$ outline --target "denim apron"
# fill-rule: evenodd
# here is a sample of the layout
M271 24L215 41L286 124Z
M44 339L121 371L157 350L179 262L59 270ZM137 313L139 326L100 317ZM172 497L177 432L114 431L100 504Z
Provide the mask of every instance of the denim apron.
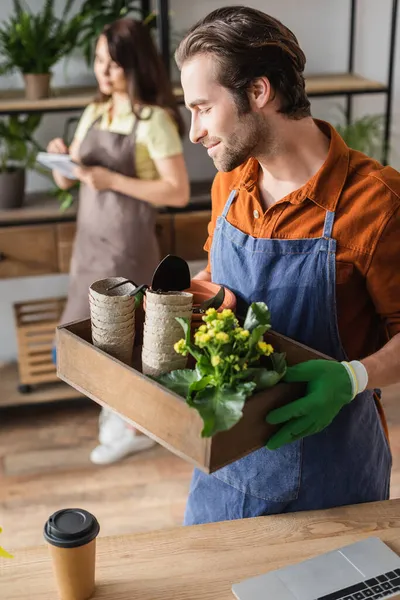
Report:
M344 407L329 426L319 433L291 443L277 450L271 451L264 447L210 475L194 469L186 510L184 524L188 525L296 511L322 509L343 505L383 500L389 497L391 455L372 391L368 390L360 394L349 404ZM217 220L211 251L212 281L228 287L237 295L239 302L264 301L270 309L272 329L311 347L340 361L347 359L340 340L337 322L335 268L336 242L332 237L335 213L327 210L321 238L288 240L263 238L255 238L242 232L225 219L236 194L235 189L228 198L221 217Z

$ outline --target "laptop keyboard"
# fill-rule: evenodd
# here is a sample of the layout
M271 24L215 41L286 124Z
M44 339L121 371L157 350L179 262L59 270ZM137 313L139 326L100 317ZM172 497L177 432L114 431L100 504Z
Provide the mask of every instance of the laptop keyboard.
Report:
M400 569L394 570L363 582L321 597L315 600L362 600L366 599L371 600L376 600L389 597L396 593L400 593Z

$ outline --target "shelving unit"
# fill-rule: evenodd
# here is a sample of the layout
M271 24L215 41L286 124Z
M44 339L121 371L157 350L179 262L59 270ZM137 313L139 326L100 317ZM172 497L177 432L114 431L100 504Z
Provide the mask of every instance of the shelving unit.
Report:
M306 80L308 96L314 97L344 96L346 100L346 115L348 124L352 121L353 105L353 96L365 94L384 94L386 98L385 120L382 163L387 164L392 117L393 89L398 7L398 0L392 0L391 19L389 37L389 57L387 82L383 84L369 80L355 73L356 21L358 5L358 0L350 0L350 25L348 67L347 73L316 76L310 77ZM170 50L169 41L170 37L169 16L169 0L156 0L158 24L159 42L167 68L169 69L170 59ZM142 0L142 7L149 7L149 0Z
M91 102L96 91L94 87L71 87L54 89L50 98L34 101L25 99L22 92L0 93L0 114L22 113L57 112L70 112L83 109ZM353 74L342 73L333 75L325 74L309 76L306 80L306 86L307 92L310 97L343 95L343 90L346 89L346 93L359 94L379 93L387 91L387 85ZM174 85L174 93L179 103L183 103L183 92L180 86Z
M393 88L397 17L398 13L398 0L392 0L391 20L389 38L389 54L388 77L386 83L375 81L362 76L354 72L356 37L356 20L358 4L358 0L350 0L350 25L348 71L343 73L338 73L314 75L306 77L306 89L309 97L346 97L346 122L351 123L353 112L353 99L354 95L383 94L386 98L385 122L384 131L384 145L382 163L387 163L392 116ZM92 99L95 93L95 87L70 87L66 88L54 89L51 97L37 101L30 101L25 99L22 92L8 92L0 93L0 115L16 113L25 113L44 112L49 113L82 111ZM165 64L168 70L170 65L170 43L169 0L156 0L157 17L158 21L157 28L159 39L159 44ZM179 103L183 104L183 94L181 86L177 84L173 86L175 95ZM144 14L150 10L150 0L141 0L141 7Z

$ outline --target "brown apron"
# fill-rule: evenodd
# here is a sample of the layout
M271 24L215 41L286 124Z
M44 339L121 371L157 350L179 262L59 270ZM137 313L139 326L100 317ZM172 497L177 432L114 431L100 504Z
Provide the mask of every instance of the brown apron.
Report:
M139 284L150 284L153 273L160 259L155 229L156 211L149 203L110 190L96 191L82 183L80 188L79 205L77 219L77 229L71 262L67 304L61 319L61 324L89 317L88 289L93 282L102 278L118 276L129 278ZM80 147L80 160L84 166L101 166L133 178L136 176L135 161L137 118L131 134L127 135L100 130L98 118L90 128Z

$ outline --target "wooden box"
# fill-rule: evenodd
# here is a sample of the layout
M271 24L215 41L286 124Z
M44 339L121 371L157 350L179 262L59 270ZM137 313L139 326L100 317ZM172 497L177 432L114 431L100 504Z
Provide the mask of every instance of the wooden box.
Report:
M28 386L38 384L58 381L55 365L52 360L52 347L55 341L56 331L65 303L65 298L48 298L50 299L21 302L13 305L17 337L19 378L21 391L29 391Z
M110 408L122 415L140 430L174 453L208 473L213 472L263 446L276 428L264 422L268 411L300 397L304 389L303 384L289 384L281 383L267 391L258 393L247 400L241 421L228 431L218 433L212 438L201 438L203 423L198 413L187 405L184 399L140 373L140 346L135 348L134 367L127 366L91 344L90 320L85 320L57 327L57 371L60 378L104 407ZM286 352L288 364L292 365L315 358L328 358L308 348L271 331L265 336L278 352Z

